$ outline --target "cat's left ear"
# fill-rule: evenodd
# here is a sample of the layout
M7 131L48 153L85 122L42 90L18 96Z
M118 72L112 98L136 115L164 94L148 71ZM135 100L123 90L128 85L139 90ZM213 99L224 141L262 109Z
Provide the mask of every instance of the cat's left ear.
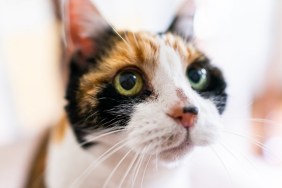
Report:
M77 51L81 52L86 57L93 54L97 52L98 45L95 40L99 38L100 35L107 30L112 28L110 26L97 9L93 4L91 0L65 0L63 23L64 21L65 34L67 49L67 51L71 54Z
M184 1L175 17L172 22L170 26L167 31L167 32L171 32L175 34L177 34L184 38L188 40L192 38L194 34L194 24L195 4L195 0L184 0Z

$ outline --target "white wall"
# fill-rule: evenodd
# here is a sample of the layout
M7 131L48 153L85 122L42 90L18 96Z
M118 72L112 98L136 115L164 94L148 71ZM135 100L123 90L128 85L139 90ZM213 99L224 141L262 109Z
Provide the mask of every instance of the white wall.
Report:
M62 99L60 86L59 63L59 39L57 31L57 26L52 15L50 2L46 0L0 0L0 65L1 69L0 88L0 145L10 141L14 141L23 136L50 124L51 124L62 109L57 109L57 104L61 103Z

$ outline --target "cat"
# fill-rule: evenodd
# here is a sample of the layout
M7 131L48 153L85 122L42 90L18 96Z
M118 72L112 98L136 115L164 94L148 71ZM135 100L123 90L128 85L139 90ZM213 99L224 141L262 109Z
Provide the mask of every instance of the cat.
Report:
M68 53L71 54L69 66L69 80L66 92L66 115L58 125L54 127L49 136L45 152L37 161L41 161L41 168L33 173L44 173L40 180L35 179L26 187L71 188L81 187L86 188L125 188L129 187L160 188L189 188L187 169L185 165L181 165L195 146L202 146L214 143L220 131L220 117L224 110L227 102L226 83L220 69L214 66L206 55L199 50L189 39L191 35L191 29L180 26L191 18L184 14L179 15L167 32L158 34L142 31L137 32L123 31L117 31L111 27L89 0L68 0L68 17L65 21L67 30Z

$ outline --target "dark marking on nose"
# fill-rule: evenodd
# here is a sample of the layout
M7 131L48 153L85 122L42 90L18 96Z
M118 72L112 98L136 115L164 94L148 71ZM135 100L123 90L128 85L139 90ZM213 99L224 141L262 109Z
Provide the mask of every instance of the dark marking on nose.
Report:
M198 113L199 111L197 107L193 106L185 106L183 109L183 113L189 113L194 115L198 115Z

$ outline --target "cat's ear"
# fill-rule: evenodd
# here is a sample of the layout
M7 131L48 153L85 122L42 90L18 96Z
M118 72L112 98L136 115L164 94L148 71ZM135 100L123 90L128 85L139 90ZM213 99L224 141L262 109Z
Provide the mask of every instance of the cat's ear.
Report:
M104 31L111 28L107 22L102 16L97 9L93 4L91 0L66 0L65 2L64 10L65 14L64 23L66 43L67 47L67 51L71 54L76 51L81 52L86 57L96 52L98 47L95 41Z
M195 0L184 0L184 1L175 17L172 22L170 26L167 31L167 32L171 32L179 35L188 40L192 38L194 34L194 26L193 28L194 22L195 4Z

